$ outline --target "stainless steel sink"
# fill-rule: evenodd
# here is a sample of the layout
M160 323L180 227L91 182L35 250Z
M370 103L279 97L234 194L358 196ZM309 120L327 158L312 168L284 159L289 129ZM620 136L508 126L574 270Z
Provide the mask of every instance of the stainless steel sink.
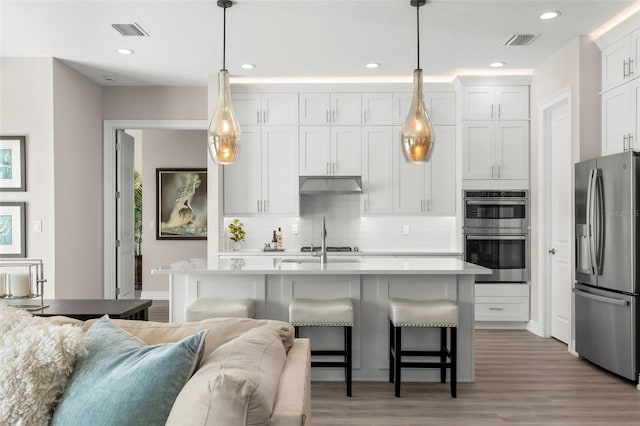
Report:
M316 263L320 263L320 258L309 258L297 259L285 258L280 261L280 263L294 263L299 264ZM359 263L363 260L361 258L351 257L338 257L336 258L328 258L327 263L331 264L332 263Z

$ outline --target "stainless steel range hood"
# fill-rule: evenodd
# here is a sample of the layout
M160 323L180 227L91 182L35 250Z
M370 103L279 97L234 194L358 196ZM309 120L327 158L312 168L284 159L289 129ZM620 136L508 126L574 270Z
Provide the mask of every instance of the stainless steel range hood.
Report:
M361 176L301 176L299 179L299 193L302 195L325 194L337 194L362 193L362 183Z

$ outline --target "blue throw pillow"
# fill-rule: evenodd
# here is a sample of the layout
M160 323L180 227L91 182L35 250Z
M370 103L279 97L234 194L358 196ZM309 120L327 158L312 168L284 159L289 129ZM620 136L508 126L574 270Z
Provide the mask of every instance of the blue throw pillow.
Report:
M66 426L89 425L93 426L164 425L177 395L196 370L203 355L205 331L199 332L176 343L167 344L147 345L141 340L115 325L105 316L94 323L87 332L86 354L78 358L71 378L60 402L53 413L52 426Z

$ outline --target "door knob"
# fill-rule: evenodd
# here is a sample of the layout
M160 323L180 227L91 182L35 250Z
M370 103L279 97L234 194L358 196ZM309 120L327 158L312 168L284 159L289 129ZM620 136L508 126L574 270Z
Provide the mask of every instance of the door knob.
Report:
M555 248L551 248L553 249L548 250L548 253L552 254L553 256L556 252Z

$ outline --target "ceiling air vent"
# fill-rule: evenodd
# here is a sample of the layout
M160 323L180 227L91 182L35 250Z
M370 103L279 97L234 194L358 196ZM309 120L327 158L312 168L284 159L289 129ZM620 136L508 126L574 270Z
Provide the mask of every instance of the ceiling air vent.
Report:
M537 34L512 34L502 45L509 46L524 46L529 44L540 35Z
M149 37L149 35L139 24L136 23L132 24L112 24L112 27L117 31L123 36Z

